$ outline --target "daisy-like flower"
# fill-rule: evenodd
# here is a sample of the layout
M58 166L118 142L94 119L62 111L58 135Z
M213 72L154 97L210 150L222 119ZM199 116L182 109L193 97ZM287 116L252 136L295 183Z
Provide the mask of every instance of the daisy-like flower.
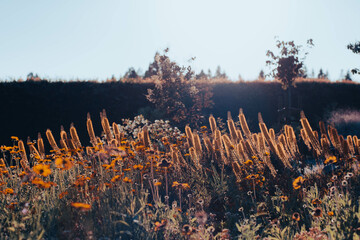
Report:
M334 156L332 156L328 158L324 161L325 164L336 163L337 162L337 158Z
M135 165L133 167L134 170L141 170L145 167L143 165L139 164Z
M33 169L36 174L46 177L51 174L51 170L49 165L41 164L39 164L35 166L34 165Z
M327 214L329 215L327 216L334 216L334 212L333 211L329 211Z
M300 214L297 212L296 212L292 215L292 219L296 221L300 221Z
M75 203L71 203L71 206L78 209L85 211L89 210L91 209L91 205L89 204L77 202L73 202Z
M111 180L111 182L116 182L122 179L120 178L123 176L119 175L115 175Z
M322 209L320 208L316 208L315 210L314 208L313 215L315 217L322 217Z
M299 189L303 183L304 181L303 177L301 176L300 176L294 180L293 183L293 188L295 189Z
M192 227L190 225L186 224L185 224L182 229L181 232L181 233L183 236L187 236L191 235L193 231L192 232Z
M132 180L127 177L126 177L122 180L126 183L132 183Z
M172 185L172 187L177 187L182 184L178 183L180 182L174 181Z
M57 158L56 157L55 162L56 167L62 170L68 170L72 168L73 164L69 158Z

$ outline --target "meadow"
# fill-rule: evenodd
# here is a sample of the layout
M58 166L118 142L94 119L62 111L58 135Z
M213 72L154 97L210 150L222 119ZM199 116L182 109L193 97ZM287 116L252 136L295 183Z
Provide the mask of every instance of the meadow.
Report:
M235 118L229 111L225 121L212 115L197 129L186 126L184 130L175 127L167 120L147 120L141 115L117 123L110 122L105 111L100 112L100 130L93 125L94 116L87 115L86 126L88 138L80 138L74 125L67 129L61 128L59 137L49 129L41 133L33 140L24 141L15 136L11 136L12 144L1 146L0 179L0 239L360 239L359 183L360 178L359 169L360 139L354 135L341 136L334 126L320 121L317 126L311 124L303 111L300 115L299 127L295 128L290 125L283 125L276 130L268 126L259 112L257 126L249 127L244 110L240 109Z

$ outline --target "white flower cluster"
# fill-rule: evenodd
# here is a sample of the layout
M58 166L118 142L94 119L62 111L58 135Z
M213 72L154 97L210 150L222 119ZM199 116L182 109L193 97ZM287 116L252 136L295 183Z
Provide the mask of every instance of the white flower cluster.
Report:
M154 123L150 122L149 120L145 119L143 115L139 115L134 118L134 120L126 119L122 119L123 123L122 125L119 125L120 131L124 133L126 137L131 137L134 139L138 138L137 137L139 132L141 132L144 126L147 126L151 137L156 139L160 139L163 137L173 137L180 138L182 134L178 128L177 127L173 127L171 126L169 121L167 120L155 120Z

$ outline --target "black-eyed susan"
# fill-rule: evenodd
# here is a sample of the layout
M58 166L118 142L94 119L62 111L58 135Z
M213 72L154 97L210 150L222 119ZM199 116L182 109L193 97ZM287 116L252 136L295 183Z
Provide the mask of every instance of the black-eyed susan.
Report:
M292 219L296 221L300 221L300 214L297 212L296 212L292 215Z
M327 214L329 215L327 216L334 216L334 212L333 211L329 211Z
M280 196L281 201L284 202L288 201L288 197L286 196Z
M72 168L73 164L71 160L70 159L70 158L63 157L59 157L55 159L55 163L56 167L62 170L68 170Z
M171 166L171 162L164 158L163 159L162 158L158 164L158 167L167 168Z
M303 177L301 176L300 176L294 180L293 183L293 188L295 189L299 189L302 185L304 181Z
M320 208L315 208L313 211L313 216L316 217L322 217L322 209Z
M51 174L51 170L49 165L41 164L39 164L35 166L34 165L33 169L36 174L46 177Z
M186 224L185 224L182 229L181 232L182 235L185 236L189 236L193 233L192 228L190 225Z

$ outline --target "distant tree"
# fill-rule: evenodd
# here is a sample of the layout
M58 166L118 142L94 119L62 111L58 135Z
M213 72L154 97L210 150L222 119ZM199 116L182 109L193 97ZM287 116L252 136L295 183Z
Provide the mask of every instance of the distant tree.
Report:
M154 61L153 62L149 64L148 70L145 71L144 78L149 78L153 76L158 74L160 67L158 64L159 64L157 60L155 59L158 59L160 55L159 54L157 51L154 58Z
M353 44L348 44L347 48L356 54L360 54L360 41L358 42L357 42ZM360 74L360 69L356 68L355 68L351 70L352 74Z
M321 67L320 69L317 77L320 79L328 79L328 77L327 73L324 73Z
M218 78L227 78L227 77L226 73L221 71L221 67L219 66L218 65L215 73L215 76L213 77Z
M211 101L212 93L209 85L198 83L192 79L194 73L190 67L181 67L171 60L167 55L168 49L166 49L164 55L156 54L155 61L157 61L158 71L156 77L157 79L156 84L154 89L148 89L147 99L159 110L173 121L182 125L189 124L197 127L203 118L201 114L203 109L212 107L213 102Z
M308 76L307 69L305 65L302 69L300 69L297 77L302 78L307 78Z
M266 56L270 59L265 62L267 66L273 67L271 72L269 75L281 81L283 89L287 91L288 104L287 108L287 115L286 119L291 119L291 112L292 108L291 99L291 87L295 86L295 79L302 73L304 65L303 62L308 52L305 52L303 57L300 57L302 46L300 45L295 45L294 41L283 42L277 39L276 42L276 46L279 51L277 54L269 50L268 49ZM310 47L314 46L312 38L307 41L307 46Z
M311 74L311 76L309 77L314 78L315 76L315 74L314 69L312 69Z
M31 71L27 76L27 81L33 81L34 79L34 75Z
M124 78L126 78L135 79L139 77L137 73L133 67L130 67L126 73L125 72Z
M207 75L210 80L213 76L212 75L212 73L210 69L208 69L208 70Z
M349 72L348 70L344 78L345 80L352 81L350 74L350 70Z
M265 74L263 70L261 70L258 77L259 80L265 80Z
M300 45L295 45L294 41L284 42L277 39L276 46L279 50L278 54L273 53L272 51L268 50L266 56L270 58L270 59L266 61L266 65L274 67L269 75L276 78L280 80L284 89L286 89L294 85L295 78L298 76L303 69L303 62L308 52L306 52L302 58L299 57L302 46ZM308 47L313 46L313 39L309 39L307 42Z
M206 73L205 75L205 73L202 69L201 72L194 77L197 79L207 79L208 77Z

